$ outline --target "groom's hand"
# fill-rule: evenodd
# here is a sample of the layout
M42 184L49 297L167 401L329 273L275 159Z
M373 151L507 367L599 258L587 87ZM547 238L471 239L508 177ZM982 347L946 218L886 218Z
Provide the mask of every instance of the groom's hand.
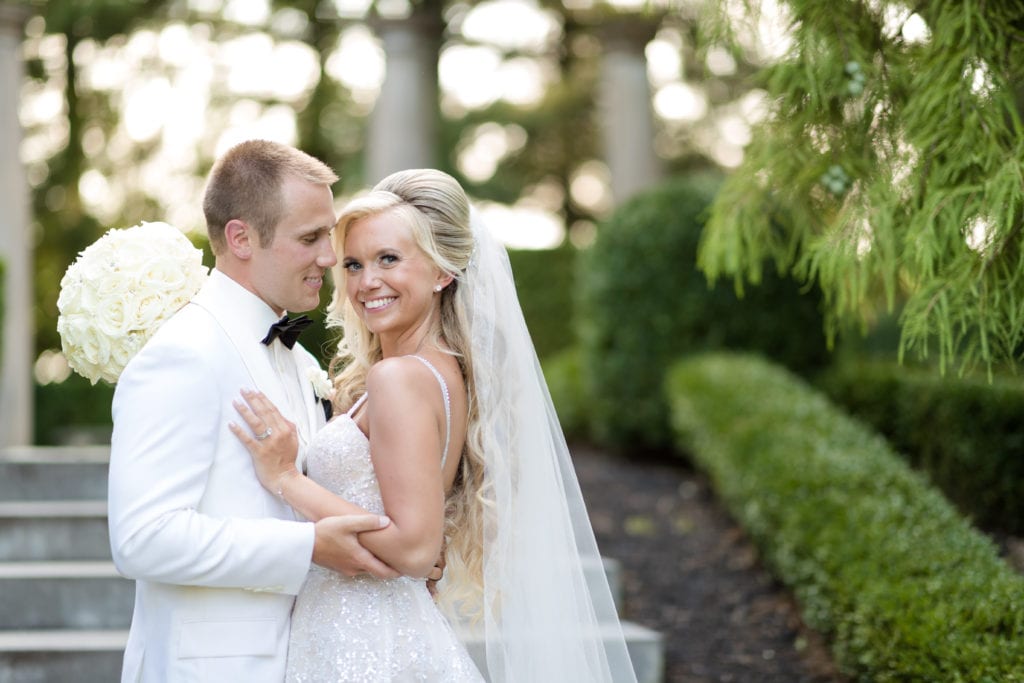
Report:
M443 541L441 551L438 559L427 578L427 587L430 594L435 597L437 596L437 583L443 578L443 574L446 567L446 545Z
M377 530L387 527L390 522L388 518L373 514L324 517L315 524L315 539L312 559L314 563L351 577L361 574L368 573L379 578L397 578L401 575L376 557L358 542L358 533Z

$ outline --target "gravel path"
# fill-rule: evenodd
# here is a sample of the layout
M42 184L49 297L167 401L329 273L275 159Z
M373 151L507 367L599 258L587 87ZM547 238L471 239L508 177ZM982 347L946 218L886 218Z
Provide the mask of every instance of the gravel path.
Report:
M666 645L665 683L844 683L820 638L804 627L791 595L761 566L756 549L714 496L705 479L678 460L626 460L577 443L570 448L602 554L619 560L623 569L625 618L662 632Z

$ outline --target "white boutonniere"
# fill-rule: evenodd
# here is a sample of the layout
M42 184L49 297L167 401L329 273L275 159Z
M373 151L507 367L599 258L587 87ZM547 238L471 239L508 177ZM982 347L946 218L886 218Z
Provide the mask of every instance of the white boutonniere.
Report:
M328 373L318 367L310 366L306 372L307 377L311 383L315 394L320 400L332 401L336 390L330 380Z
M208 277L208 269L202 265L202 254L179 229L163 222L145 223L126 229L111 229L81 253L62 278L57 306L59 311L57 329L60 335L63 353L71 368L94 384L100 380L115 383L126 364L162 324L193 297Z

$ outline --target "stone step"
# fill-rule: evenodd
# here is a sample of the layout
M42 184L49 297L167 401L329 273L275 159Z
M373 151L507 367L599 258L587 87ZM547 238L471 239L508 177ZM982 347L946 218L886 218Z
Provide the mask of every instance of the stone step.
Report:
M134 582L119 576L112 562L78 562L0 562L0 631L43 629L100 629L125 628L129 625L134 601Z
M0 449L0 501L93 500L105 500L107 491L107 477L109 458L109 447L28 447Z
M110 560L109 537L106 518L106 502L99 500L64 500L60 501L22 501L0 502L0 562L84 560ZM622 587L621 568L617 560L603 557L601 563L585 563L584 570L589 577L602 570L608 581L617 610L622 613Z
M659 683L663 680L664 658L664 645L662 636L657 632L632 622L622 621L621 626L622 631L638 683ZM481 670L486 670L486 655L483 638L463 634L462 638L473 660ZM612 632L607 626L602 631L602 638L607 638Z
M61 561L12 561L0 562L0 629L21 628L57 628L62 626L87 627L116 627L126 625L123 620L130 614L134 591L132 582L119 576L111 561L99 559L88 561L67 560L63 557ZM621 581L618 563L606 558L603 564L618 608L621 604Z
M11 681L117 680L134 597L134 583L119 576L109 558L105 500L109 447L40 448L0 449L0 683ZM630 622L621 623L640 683L656 683L662 679L663 645L660 634ZM589 577L604 571L617 608L622 606L622 577L619 562L606 558L584 567Z
M622 614L624 598L623 597L623 585L621 565L616 559L612 558L602 557L600 569L604 573L609 585L616 611L620 615ZM588 576L588 585L590 582L589 575L593 572L598 571L598 568L585 565L584 570Z
M106 505L104 501L88 500L84 501L24 501L0 502L0 562L86 560L110 560L109 537L106 518ZM617 610L622 613L622 587L621 568L617 560L603 557L600 564L587 563L584 568L587 575L591 576L598 571L603 571L608 581Z
M101 500L11 501L0 502L0 562L60 560L110 560L109 537L106 516L107 504Z
M0 631L0 683L47 683L59 681L119 681L123 649L127 640L127 630L32 630L28 631Z
M622 621L621 625L634 671L636 675L638 683L661 683L664 676L664 640L661 633L629 621Z
M123 648L127 638L127 630L28 630L0 632L0 683L18 683L52 681L114 681L119 677ZM658 683L662 681L664 664L663 643L660 634L631 622L622 622L621 626L639 683ZM467 647L478 666L484 666L484 653L482 641L468 640Z

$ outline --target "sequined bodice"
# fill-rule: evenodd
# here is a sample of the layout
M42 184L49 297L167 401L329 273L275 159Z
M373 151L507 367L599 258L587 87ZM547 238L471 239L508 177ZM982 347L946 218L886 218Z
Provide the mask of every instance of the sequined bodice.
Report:
M405 577L382 581L366 575L349 578L313 564L293 611L286 680L290 682L347 683L424 682L483 683L480 673L429 595L424 581ZM384 506L370 455L369 441L348 413L334 418L314 436L307 452L308 476L341 497L374 513L384 514Z
M377 514L384 514L384 507L371 459L368 440L349 414L342 414L333 419L314 436L307 457L308 477L346 500Z

